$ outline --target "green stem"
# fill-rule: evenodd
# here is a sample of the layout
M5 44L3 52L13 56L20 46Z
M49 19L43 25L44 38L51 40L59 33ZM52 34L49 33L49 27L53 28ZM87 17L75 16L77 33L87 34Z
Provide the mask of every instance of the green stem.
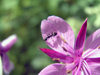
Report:
M1 55L0 57L0 75L4 75L2 73L2 66Z

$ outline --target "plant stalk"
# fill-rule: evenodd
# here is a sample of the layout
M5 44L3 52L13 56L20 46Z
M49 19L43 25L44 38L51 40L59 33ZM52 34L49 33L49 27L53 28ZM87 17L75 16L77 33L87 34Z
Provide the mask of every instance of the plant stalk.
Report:
M3 72L2 68L2 66L1 55L0 57L0 75L3 75L2 70Z

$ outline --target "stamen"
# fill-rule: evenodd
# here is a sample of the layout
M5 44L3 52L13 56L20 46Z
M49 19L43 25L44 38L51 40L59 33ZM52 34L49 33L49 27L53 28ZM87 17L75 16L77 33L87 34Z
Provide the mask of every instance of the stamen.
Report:
M71 74L71 72L75 69L77 65L73 62L74 63L69 64L65 64L67 65L67 71L66 69L67 74Z
M72 70L67 70L67 73L71 73Z
M51 60L55 61L59 61L61 59L59 58L54 58Z
M100 45L96 48L100 49Z
M65 44L69 44L67 42L62 36L58 35L58 36ZM68 51L65 47L62 47L64 51L69 52L70 54L74 54L73 53L72 51ZM67 46L67 47L71 49L71 47Z
M59 35L58 37L66 44L68 49L72 49L68 44L66 40L61 36ZM62 47L64 51L69 52L71 54L73 54L73 52L68 50L64 47Z
M65 49L65 47L62 47L64 51L68 52L67 51L69 50Z
M64 43L68 43L67 42L61 35L60 37L63 41Z
M65 51L71 54L72 56L73 54L73 52L69 50L68 50L64 47L62 47L64 51Z

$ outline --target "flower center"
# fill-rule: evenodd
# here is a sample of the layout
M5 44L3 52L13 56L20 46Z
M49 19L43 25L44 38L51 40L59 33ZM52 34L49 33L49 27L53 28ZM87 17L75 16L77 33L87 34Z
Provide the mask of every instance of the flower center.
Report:
M75 58L74 62L71 64L66 64L67 68L67 74L71 74L72 71L76 69L81 69L82 62L85 60L81 57L76 57L78 58ZM68 66L67 67L67 65L68 65Z

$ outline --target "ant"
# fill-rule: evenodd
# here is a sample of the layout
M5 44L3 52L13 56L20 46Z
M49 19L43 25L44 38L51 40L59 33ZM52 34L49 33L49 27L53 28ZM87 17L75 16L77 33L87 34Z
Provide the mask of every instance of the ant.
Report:
M54 32L53 33L48 35L48 36L43 40L48 41L46 40L53 36L56 36L57 34L58 33Z

